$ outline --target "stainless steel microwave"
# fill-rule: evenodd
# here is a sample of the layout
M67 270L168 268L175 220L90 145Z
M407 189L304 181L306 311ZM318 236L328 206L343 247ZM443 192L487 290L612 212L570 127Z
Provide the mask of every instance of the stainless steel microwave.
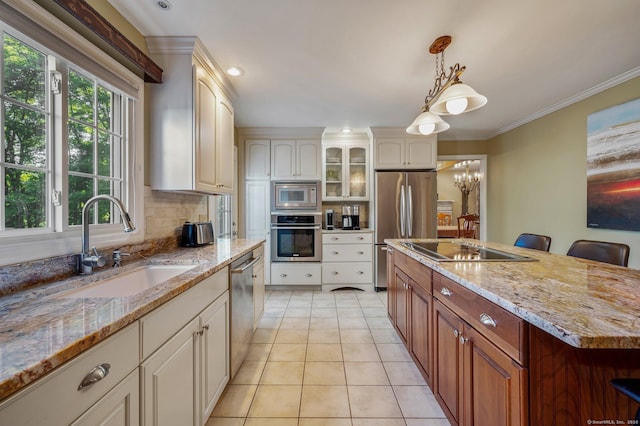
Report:
M320 211L320 201L318 197L320 190L320 181L274 181L272 184L272 211L305 210Z

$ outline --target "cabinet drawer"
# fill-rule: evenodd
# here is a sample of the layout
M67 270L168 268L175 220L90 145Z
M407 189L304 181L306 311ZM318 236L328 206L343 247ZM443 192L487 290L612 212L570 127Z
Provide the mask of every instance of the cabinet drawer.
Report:
M458 315L497 346L517 361L526 366L527 340L528 327L526 322L522 319L438 273L434 273L433 292L434 296Z
M144 316L140 321L141 328L142 358L144 360L193 318L229 288L229 276L228 268L224 268L155 310Z
M271 264L271 285L321 285L321 263L313 263L275 262Z
M409 276L424 290L430 294L432 293L432 269L424 265L412 258L398 251L394 251L394 261L395 265L405 272Z
M327 244L323 246L323 262L372 262L373 258L372 256L373 246L369 244Z
M30 426L69 424L89 408L118 383L137 367L139 361L138 342L139 330L136 322L71 360L40 380L0 404L0 424ZM110 364L108 374L102 379L79 390L77 389L84 379L97 365Z
M327 233L323 234L323 244L373 244L373 234L370 232L364 232L350 233L345 231L340 233Z
M372 262L352 262L346 263L330 262L322 264L322 282L325 284L335 284L339 283L350 284L363 284L372 283Z

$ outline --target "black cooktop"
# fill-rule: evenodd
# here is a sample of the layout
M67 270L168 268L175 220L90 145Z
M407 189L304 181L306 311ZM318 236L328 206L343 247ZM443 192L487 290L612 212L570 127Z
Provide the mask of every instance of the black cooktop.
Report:
M433 260L440 262L447 261L452 262L465 261L478 262L501 261L537 261L537 259L512 253L510 253L473 244L447 241L441 242L401 242L400 244L425 256Z

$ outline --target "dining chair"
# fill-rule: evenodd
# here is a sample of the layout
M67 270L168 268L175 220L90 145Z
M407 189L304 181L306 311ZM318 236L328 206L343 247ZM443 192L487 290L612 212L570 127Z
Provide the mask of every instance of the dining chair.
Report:
M637 403L640 403L640 379L636 378L616 378L611 380L611 385L617 390L633 400ZM640 406L637 411L635 416L636 424L640 424Z
M523 233L519 235L514 244L514 246L533 249L548 252L550 247L551 241L551 237L543 235L527 233Z
M457 218L458 232L458 238L476 238L476 226L479 222L479 215L475 214L470 214L466 215L463 215Z
M571 246L567 252L568 256L576 257L598 261L626 267L628 265L629 251L629 246L625 244L590 240L576 240Z

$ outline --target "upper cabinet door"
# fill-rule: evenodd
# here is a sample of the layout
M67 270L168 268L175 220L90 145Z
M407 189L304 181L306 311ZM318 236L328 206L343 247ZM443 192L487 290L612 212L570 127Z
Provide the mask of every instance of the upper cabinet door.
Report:
M245 179L270 179L271 154L270 147L270 140L266 139L252 139L245 142Z
M217 123L216 118L216 111L218 99L212 82L206 75L202 69L198 69L197 75L196 90L195 124L196 132L195 166L195 189L204 192L215 192L217 185L217 172L216 167L212 167L216 161L216 127Z
M216 176L216 191L229 194L233 192L233 188L235 172L234 149L234 111L230 101L220 94L218 97L219 101L217 107L217 127L216 150L215 162Z
M348 195L351 200L364 201L369 200L369 161L368 146L347 146L346 150L348 166L346 170L346 181L345 185L348 185Z
M295 169L296 152L295 154L296 144L294 140L271 140L271 178L274 180L280 180L295 179L296 167Z
M296 173L296 178L302 180L321 180L321 145L320 141L312 140L307 141L300 140L296 142L297 146L296 163L297 168Z
M415 139L407 139L406 142L405 155L406 163L405 167L408 169L435 169L437 165L437 141L436 136L431 136L427 138Z
M405 160L405 144L404 139L388 139L377 139L375 142L375 169L399 169L404 168Z

